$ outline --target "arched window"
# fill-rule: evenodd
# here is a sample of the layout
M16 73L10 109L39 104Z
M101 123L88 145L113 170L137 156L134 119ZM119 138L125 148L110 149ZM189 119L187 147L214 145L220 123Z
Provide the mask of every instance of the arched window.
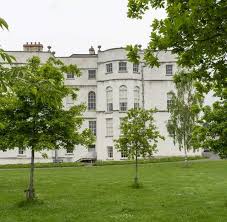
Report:
M96 108L96 96L95 92L92 91L88 93L88 110L95 110Z
M137 86L135 86L134 91L134 108L139 108L140 104L140 88Z
M120 86L119 91L119 110L122 111L127 111L127 87L125 86Z
M107 107L107 111L113 111L113 93L112 86L111 88L110 86L106 88L106 97Z

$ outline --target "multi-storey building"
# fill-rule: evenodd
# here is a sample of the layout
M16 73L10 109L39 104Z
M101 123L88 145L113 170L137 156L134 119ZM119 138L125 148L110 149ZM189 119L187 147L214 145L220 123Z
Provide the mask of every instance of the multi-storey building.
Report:
M173 156L184 155L173 143L167 132L166 125L169 117L168 106L171 102L171 98L167 92L174 90L174 85L172 79L173 75L177 71L176 58L170 51L158 53L160 64L160 68L150 68L146 66L142 62L138 65L129 62L124 48L114 48L102 51L100 46L96 54L92 46L87 54L73 54L68 57L56 57L66 64L76 64L81 71L81 77L75 77L70 73L65 73L65 84L70 87L74 87L79 89L77 103L84 103L88 106L84 116L85 120L83 126L85 128L90 128L96 136L96 142L89 149L79 146L72 152L66 150L50 151L46 151L49 159L43 159L41 154L36 153L36 162L52 161L56 159L60 161L74 161L86 159L111 160L118 160L125 159L124 155L119 152L115 149L113 140L119 137L120 129L119 129L121 118L125 116L128 109L144 105L144 109L156 108L155 119L157 127L160 131L161 135L165 136L165 141L158 142L158 152L154 155L161 156ZM49 50L45 52L42 45L39 43L27 44L24 45L24 51L9 51L8 53L16 57L16 64L20 65L25 64L28 59L33 56L39 56L44 63L50 56L54 56L54 53ZM30 156L30 150L24 150L17 149L4 152L0 151L0 163L14 163L29 162ZM65 98L64 103L65 107L68 108L73 105L74 101L70 98ZM190 151L189 155L196 155ZM141 50L141 57L143 53Z

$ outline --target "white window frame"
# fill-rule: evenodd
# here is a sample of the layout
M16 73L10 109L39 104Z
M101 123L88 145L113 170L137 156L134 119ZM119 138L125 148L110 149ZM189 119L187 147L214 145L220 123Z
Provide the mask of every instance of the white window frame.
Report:
M18 155L24 155L25 154L24 151L26 150L19 148L18 149Z
M112 73L113 71L113 64L111 63L107 63L106 66L106 73Z
M167 94L167 111L170 112L170 106L171 106L173 102L172 98L172 94L168 93Z
M127 72L127 62L125 62L121 61L120 63L119 61L119 67L118 71L121 72Z
M75 78L74 74L70 73L67 73L66 76L67 79L75 79Z
M139 73L139 64L133 64L133 73Z
M171 64L167 64L166 67L166 75L168 76L172 76L173 74L173 65Z
M112 112L113 110L113 91L112 87L108 86L106 89L106 98L107 108L107 112Z
M113 146L107 146L107 158L109 159L113 159Z
M127 101L127 87L125 85L121 85L123 86L120 86L119 91L119 111L122 112L127 112L127 107L128 109L127 104L128 106Z
M92 132L94 135L95 137L96 135L96 129L97 131L96 126L97 128L96 124L96 120L92 120L90 121L89 122L89 128Z
M96 93L94 91L90 91L88 94L88 109L89 111L93 111L96 110Z
M95 80L96 78L96 70L94 69L89 69L88 72L88 79L91 80Z
M134 89L134 108L139 108L140 106L140 88L137 86L135 86Z
M113 118L106 118L106 137L113 137Z

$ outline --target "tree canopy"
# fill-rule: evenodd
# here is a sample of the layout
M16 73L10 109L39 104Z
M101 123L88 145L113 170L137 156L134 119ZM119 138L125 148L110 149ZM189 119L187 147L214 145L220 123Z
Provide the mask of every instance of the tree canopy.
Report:
M30 185L28 191L28 199L34 199L33 179L34 163L34 156L36 151L59 149L66 149L73 150L77 144L87 146L93 143L94 138L90 129L81 130L83 119L83 113L86 107L83 105L74 105L68 110L64 109L62 100L67 96L71 96L74 101L77 97L77 89L70 88L64 85L64 73L72 73L78 76L80 75L79 69L73 65L66 66L60 61L50 57L46 63L42 64L38 57L32 57L25 66L18 67L6 68L11 75L10 88L6 91L0 91L0 150L13 149L18 148L31 150L31 176Z
M136 169L135 184L138 184L137 165L137 161L138 157L148 158L153 156L153 153L157 151L157 144L160 139L165 139L160 134L155 125L154 120L153 113L154 115L155 110L146 110L139 108L135 108L137 109L132 109L127 112L127 116L123 118L120 126L121 132L119 139L115 140L116 149L120 151L123 154L130 159L136 159Z
M215 138L215 141L222 146L218 149L226 149L227 145L226 140L222 139L227 137L227 132L226 128L227 122L227 118L216 119L216 113L226 113L227 93L227 64L226 60L227 52L227 7L226 0L174 0L128 0L128 17L141 19L144 14L151 8L157 9L164 8L166 12L166 18L161 20L155 19L152 24L152 30L149 43L144 52L144 58L151 67L159 65L158 62L157 51L166 50L170 49L177 57L177 62L180 67L188 69L193 75L193 79L196 80L195 86L198 92L202 95L207 94L210 90L218 100L214 105L209 108L204 107L204 116L202 117L204 124L197 128L197 134L202 132L201 136L197 135L197 145L202 146L205 139L207 142L206 147L218 151L213 142L210 138ZM132 60L139 60L136 56L137 46L129 46L128 49ZM213 127L214 122L217 127ZM199 141L202 137L204 141Z

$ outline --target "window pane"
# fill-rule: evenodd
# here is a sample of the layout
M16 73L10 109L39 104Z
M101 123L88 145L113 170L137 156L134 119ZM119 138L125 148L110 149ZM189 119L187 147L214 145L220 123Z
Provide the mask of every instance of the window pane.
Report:
M107 73L111 73L112 71L112 63L108 63L110 64L106 64L106 71Z
M173 65L166 65L166 75L172 75L173 73Z
M133 64L133 72L135 73L139 73L139 64Z
M113 111L113 94L112 87L107 87L106 91L106 95L107 107L107 111Z
M96 137L96 121L89 121L89 128L93 133Z
M134 89L134 108L139 108L140 100L140 90L138 86L137 85Z
M119 62L119 72L126 72L127 70L127 62Z
M96 70L88 70L88 79L96 79Z
M113 147L112 146L108 146L107 149L107 154L108 158L113 158Z
M68 73L67 74L67 79L74 79L74 74Z
M119 110L122 111L127 111L127 87L125 86L121 86L119 90Z
M111 118L107 118L106 121L106 136L113 136L113 119Z
M89 91L88 98L88 110L95 110L96 108L96 97L95 92L91 91L90 93Z

